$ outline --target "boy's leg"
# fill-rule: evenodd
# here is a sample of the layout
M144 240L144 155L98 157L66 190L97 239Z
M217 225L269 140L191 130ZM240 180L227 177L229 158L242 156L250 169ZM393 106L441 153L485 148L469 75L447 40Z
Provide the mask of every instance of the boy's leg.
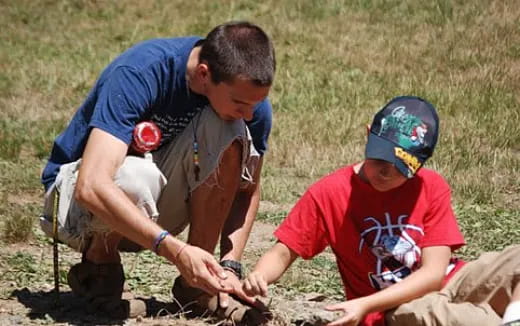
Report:
M388 326L414 326L418 325L427 326L441 326L445 325L456 326L479 326L500 325L501 318L496 313L488 303L477 304L468 302L461 302L455 303L450 301L448 297L438 292L434 292L404 304L393 310L386 313L385 319Z
M411 325L415 323L423 325L499 325L502 316L508 303L511 299L513 291L520 278L520 245L508 247L501 252L492 252L483 254L476 260L467 264L460 270L456 274L440 292L436 292L402 305L392 312L387 314L388 325Z
M520 279L515 284L515 288L512 296L511 301L507 307L503 317L503 321L504 325L510 326L516 325L520 325Z

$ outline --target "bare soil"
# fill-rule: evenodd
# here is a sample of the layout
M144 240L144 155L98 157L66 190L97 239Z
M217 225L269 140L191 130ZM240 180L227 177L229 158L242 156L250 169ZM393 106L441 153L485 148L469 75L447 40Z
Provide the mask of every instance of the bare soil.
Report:
M172 307L171 299L166 295L141 295L138 288L132 290L135 296L145 301L147 308L147 317L119 320L111 319L96 311L89 311L84 300L73 295L67 286L63 284L60 292L59 303L56 303L56 295L51 284L43 282L34 282L34 285L21 287L17 286L18 281L10 281L0 285L4 296L0 298L0 325L158 325L189 325L187 326L226 324L226 322L208 318L189 319L181 312ZM272 325L320 325L332 318L332 314L320 309L328 302L327 298L318 294L307 294L300 297L288 299L279 291L274 291L273 296L265 300L273 314L273 319L267 324ZM257 222L254 226L246 252L245 263L251 266L261 253L271 246L274 241L272 234L274 229L273 225ZM50 245L35 240L28 243L11 245L2 247L2 256L6 257L20 252L39 258L43 268L43 263L52 274L52 270L48 267L52 264L52 249ZM79 261L80 255L60 245L60 264L63 273L64 265L69 265ZM172 281L177 276L176 269L171 266L162 266L150 265L150 273L158 273ZM135 262L134 254L123 254L123 260L125 268L141 262ZM13 266L4 263L0 265L0 273L13 273Z

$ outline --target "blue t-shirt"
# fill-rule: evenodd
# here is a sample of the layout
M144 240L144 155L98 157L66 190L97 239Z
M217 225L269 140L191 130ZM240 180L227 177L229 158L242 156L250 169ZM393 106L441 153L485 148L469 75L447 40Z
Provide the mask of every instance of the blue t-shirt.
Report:
M187 61L192 49L202 39L198 37L182 37L180 38L156 39L145 41L134 46L123 53L105 68L85 101L77 111L68 126L55 140L49 160L42 174L42 181L47 191L53 183L61 165L78 160L82 156L91 128L98 128L111 134L126 143L130 144L134 127L138 122L146 120L154 121L161 129L163 135L161 146L170 141L181 132L198 112L210 104L207 98L189 91L185 79ZM272 109L269 100L265 99L255 107L252 121L246 121L252 135L254 146L262 156L267 149L267 142L272 122Z

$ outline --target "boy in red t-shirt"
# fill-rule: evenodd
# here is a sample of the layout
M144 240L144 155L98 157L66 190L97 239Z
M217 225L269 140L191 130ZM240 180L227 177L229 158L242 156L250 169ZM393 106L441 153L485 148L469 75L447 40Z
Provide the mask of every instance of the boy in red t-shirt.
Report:
M327 307L327 309L342 311L344 316L328 325L385 325L385 318L388 325L499 325L515 288L520 292L520 246L508 248L501 253L490 253L460 269L464 263L452 256L452 252L463 245L464 241L452 209L450 187L439 174L421 166L433 153L438 137L438 117L434 107L428 102L418 97L405 96L395 98L376 114L370 128L364 161L338 170L312 185L298 202L274 234L280 240L259 261L244 283L244 291L251 295L267 295L267 286L277 280L298 256L308 260L330 246L336 257L348 301Z

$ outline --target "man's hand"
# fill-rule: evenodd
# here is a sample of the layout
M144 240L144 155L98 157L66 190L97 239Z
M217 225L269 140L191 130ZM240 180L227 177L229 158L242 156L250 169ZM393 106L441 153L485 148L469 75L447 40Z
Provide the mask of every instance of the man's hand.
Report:
M183 277L190 286L199 288L212 295L216 295L220 292L232 292L232 287L227 283L222 283L229 277L225 271L219 264L213 256L206 251L198 247L189 245L185 245L174 263Z
M332 305L325 307L326 310L331 311L341 311L345 314L340 318L326 325L329 326L336 326L340 325L353 326L357 326L364 318L368 311L362 301L358 299L351 300L341 303Z
M242 287L242 283L236 275L236 274L231 271L226 270L227 278L220 283L226 288L230 288L231 289L230 293L235 295L249 304L254 305L256 300L253 296L249 296L244 292ZM229 304L229 294L222 291L219 295L219 303L222 308L227 308Z
M264 277L261 273L256 272L252 271L245 280L243 286L243 291L246 295L253 296L260 295L267 298L268 292L268 285Z

